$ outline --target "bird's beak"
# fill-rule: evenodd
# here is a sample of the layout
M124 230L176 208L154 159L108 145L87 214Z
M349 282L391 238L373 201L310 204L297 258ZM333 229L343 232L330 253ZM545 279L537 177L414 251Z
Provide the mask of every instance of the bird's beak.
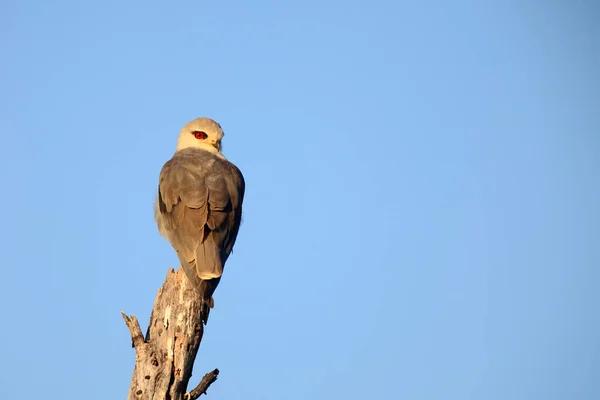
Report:
M216 149L220 151L221 148L220 141L215 141L217 142L211 142L211 145L216 148Z

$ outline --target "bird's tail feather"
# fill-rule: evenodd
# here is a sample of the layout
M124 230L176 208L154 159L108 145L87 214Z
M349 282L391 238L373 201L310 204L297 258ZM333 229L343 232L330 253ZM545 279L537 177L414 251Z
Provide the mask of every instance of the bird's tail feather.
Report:
M208 280L221 277L223 270L223 264L220 253L219 248L215 242L213 237L210 234L203 242L198 245L195 252L196 268L197 276L204 280Z

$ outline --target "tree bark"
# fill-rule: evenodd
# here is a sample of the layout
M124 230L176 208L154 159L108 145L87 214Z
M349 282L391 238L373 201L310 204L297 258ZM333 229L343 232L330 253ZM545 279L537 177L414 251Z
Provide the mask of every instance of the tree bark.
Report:
M208 318L209 309L204 305L200 293L193 289L181 268L176 272L171 268L163 285L158 292L150 319L149 325L145 338L142 333L137 318L122 313L132 338L132 344L136 352L136 362L129 392L128 400L148 400L152 399L171 400L194 400L202 394L206 394L206 389L217 379L218 369L209 372L195 389L188 393L187 387L192 374L193 364L202 339L204 328L202 321Z

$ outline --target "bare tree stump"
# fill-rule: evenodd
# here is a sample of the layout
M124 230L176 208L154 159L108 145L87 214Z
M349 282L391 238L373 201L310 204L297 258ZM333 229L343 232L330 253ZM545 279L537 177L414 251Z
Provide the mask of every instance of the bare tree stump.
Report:
M132 338L132 344L136 352L136 362L129 392L128 400L168 399L173 400L194 400L202 394L206 394L206 389L217 379L218 369L206 374L198 386L187 394L187 387L192 374L193 365L204 331L202 312L207 319L209 310L205 307L202 311L203 303L200 294L192 288L181 268L176 272L171 268L162 287L158 292L150 319L149 325L145 338L142 334L137 318L122 313Z

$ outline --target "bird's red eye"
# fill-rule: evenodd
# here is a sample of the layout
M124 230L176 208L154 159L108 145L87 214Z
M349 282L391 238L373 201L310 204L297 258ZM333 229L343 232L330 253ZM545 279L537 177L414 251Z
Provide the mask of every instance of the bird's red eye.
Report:
M195 138L198 139L205 139L207 138L207 134L205 132L199 131L194 131L193 133Z

